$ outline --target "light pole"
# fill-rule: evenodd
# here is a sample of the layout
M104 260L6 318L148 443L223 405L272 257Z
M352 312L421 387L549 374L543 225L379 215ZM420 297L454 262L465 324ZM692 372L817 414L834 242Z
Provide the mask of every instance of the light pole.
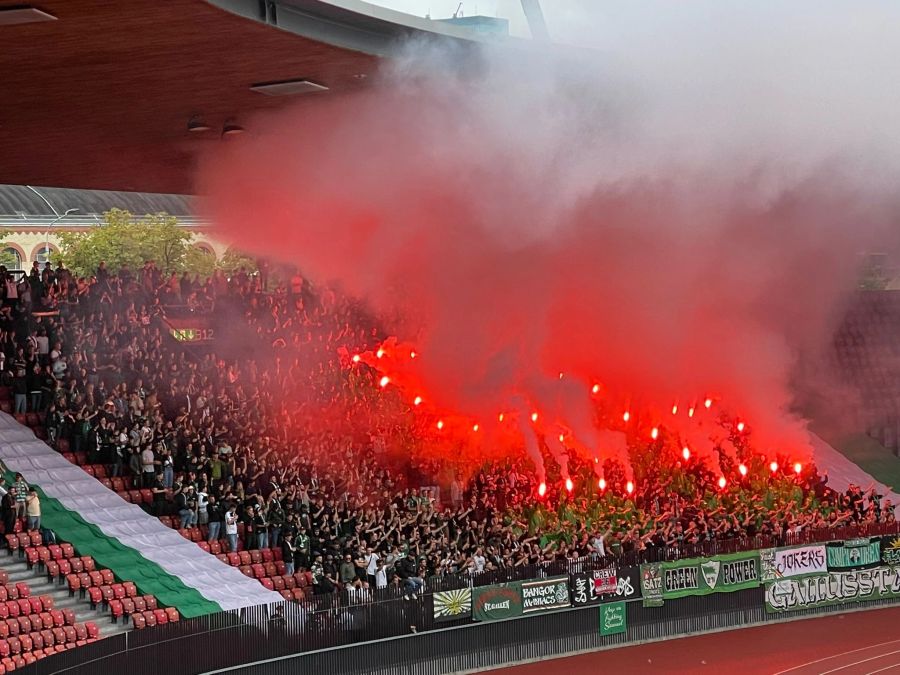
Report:
M54 220L49 223L46 234L45 241L45 252L46 257L45 266L49 266L50 262L49 257L50 257L49 240L50 231L54 225L73 213L77 212L81 209L76 208L72 208L67 210L62 214L57 216Z

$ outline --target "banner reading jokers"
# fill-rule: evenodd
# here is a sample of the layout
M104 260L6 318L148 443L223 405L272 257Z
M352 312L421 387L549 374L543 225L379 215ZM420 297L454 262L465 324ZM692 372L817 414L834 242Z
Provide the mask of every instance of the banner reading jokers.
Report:
M827 571L825 545L811 545L807 546L773 549L764 549L760 551L760 566L761 580L766 581L817 574L821 574Z

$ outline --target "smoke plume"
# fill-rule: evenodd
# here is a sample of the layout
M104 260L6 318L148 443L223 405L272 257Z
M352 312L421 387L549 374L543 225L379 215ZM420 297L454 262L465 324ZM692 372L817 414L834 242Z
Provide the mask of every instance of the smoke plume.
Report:
M521 400L540 410L543 418L576 437L592 457L625 456L625 439L616 425L596 423L592 385L619 417L630 411L638 428L661 426L709 454L713 422L722 411L749 423L759 452L804 457L809 446L804 423L794 412L789 379L798 354L821 348L852 284L860 252L887 244L898 214L900 9L881 3L644 3L611 4L606 13L571 10L557 17L556 34L568 28L578 47L507 44L478 48L418 43L407 45L362 92L322 100L253 121L252 134L208 161L201 182L222 233L244 249L298 264L311 280L334 281L395 321L392 332L417 344L419 376L435 405L485 419Z

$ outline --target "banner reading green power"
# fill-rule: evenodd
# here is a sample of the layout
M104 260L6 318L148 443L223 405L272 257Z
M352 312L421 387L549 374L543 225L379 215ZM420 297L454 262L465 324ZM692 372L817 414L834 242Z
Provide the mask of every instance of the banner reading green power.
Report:
M473 618L477 621L488 621L512 618L523 615L523 607L521 582L513 582L506 584L474 588L472 592L472 610Z
M730 592L758 587L760 583L759 566L759 555L757 551L715 556L708 559L696 559L659 563L661 574L661 595L663 599L671 599L694 595L704 595L716 592Z
M608 603L600 605L600 634L604 636L618 634L626 632L627 624L626 604L623 600L616 602Z

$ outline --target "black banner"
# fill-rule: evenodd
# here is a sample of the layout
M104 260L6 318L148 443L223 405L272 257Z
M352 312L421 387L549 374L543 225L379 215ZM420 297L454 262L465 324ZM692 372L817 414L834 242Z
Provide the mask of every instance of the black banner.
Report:
M900 566L900 535L885 536L881 540L881 556L883 564L893 567Z
M875 537L873 538L862 538L852 539L841 542L831 542L826 544L826 550L827 566L829 571L843 571L872 568L880 565L882 560L881 551L881 538Z
M640 597L640 569L636 567L612 567L589 572L571 574L572 598L572 603L577 606L599 603L627 600Z

